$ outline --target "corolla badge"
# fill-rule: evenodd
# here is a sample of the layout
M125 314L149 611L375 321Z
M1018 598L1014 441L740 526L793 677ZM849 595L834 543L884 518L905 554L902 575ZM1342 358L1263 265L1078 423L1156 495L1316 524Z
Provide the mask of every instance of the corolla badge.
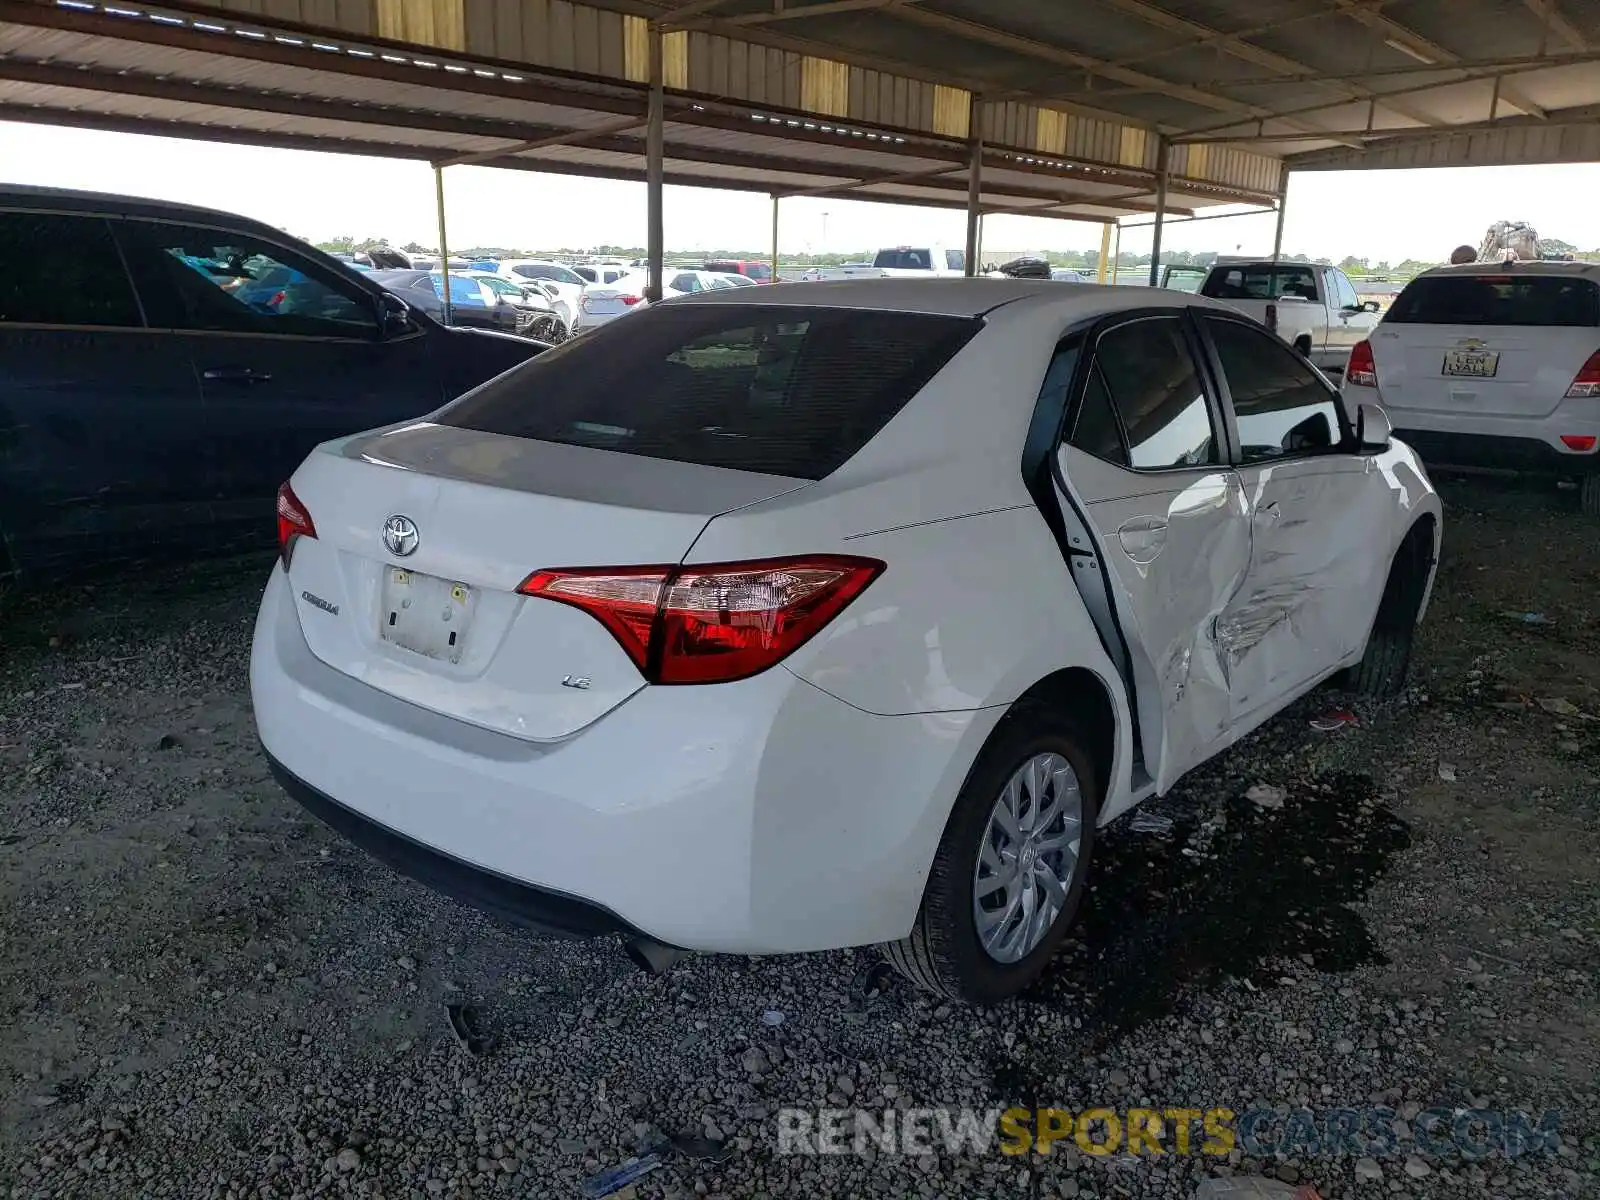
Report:
M407 516L397 514L389 516L383 525L382 540L387 549L396 556L403 557L413 554L418 547L420 536L416 524Z

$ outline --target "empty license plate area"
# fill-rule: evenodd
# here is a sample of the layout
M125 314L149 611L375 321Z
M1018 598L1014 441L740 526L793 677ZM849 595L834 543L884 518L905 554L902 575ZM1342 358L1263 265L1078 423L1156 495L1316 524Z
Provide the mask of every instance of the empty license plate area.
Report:
M385 570L379 631L383 640L424 656L454 663L461 662L477 599L472 589L461 583L411 571L390 567Z
M1453 350L1446 353L1443 361L1442 374L1448 376L1483 378L1491 378L1496 375L1500 356L1498 352L1479 350Z

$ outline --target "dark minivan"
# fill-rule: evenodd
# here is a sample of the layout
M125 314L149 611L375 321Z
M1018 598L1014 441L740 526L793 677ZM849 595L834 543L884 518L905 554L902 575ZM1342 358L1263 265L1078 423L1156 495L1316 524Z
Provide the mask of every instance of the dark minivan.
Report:
M539 343L480 330L448 328L329 256L266 225L225 213L166 202L0 184L0 579L45 580L85 568L172 554L193 555L269 541L275 492L315 444L423 414L544 349Z

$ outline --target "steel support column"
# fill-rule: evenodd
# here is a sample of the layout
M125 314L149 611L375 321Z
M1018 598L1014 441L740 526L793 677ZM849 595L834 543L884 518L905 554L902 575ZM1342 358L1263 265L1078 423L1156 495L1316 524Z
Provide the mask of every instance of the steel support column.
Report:
M651 23L648 33L648 53L649 87L646 142L647 234L646 299L652 304L662 299L664 244L663 184L664 174L664 103L663 34L659 24Z
M1287 194L1290 174L1286 168L1278 196L1276 226L1272 259L1275 264L1279 261L1282 251Z
M980 247L981 193L982 179L981 175L983 147L982 128L982 102L973 96L969 110L969 154L964 275L971 277L978 273L978 259Z
M1111 283L1114 285L1118 283L1120 267L1120 238L1122 225L1119 217L1115 224L1115 230L1112 253Z
M778 246L779 234L780 196L773 193L772 200L771 255L770 269L771 273L771 279L774 284L778 281L778 268L779 250Z
M1112 222L1105 222L1102 226L1102 235L1097 270L1097 282L1103 285L1106 281L1108 265L1107 261L1112 239Z
M1168 188L1170 143L1164 135L1158 142L1156 207L1148 284L1153 287L1160 285L1160 251Z
M451 294L449 267L449 254L446 229L446 215L443 164L435 164L434 169L440 258L442 319L446 326L453 324L453 306Z

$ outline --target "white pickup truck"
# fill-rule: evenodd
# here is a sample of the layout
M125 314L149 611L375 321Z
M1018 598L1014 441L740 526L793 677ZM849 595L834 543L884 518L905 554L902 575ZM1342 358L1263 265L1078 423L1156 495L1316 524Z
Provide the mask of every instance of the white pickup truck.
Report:
M869 266L836 268L832 278L856 278L887 277L916 278L964 275L965 261L964 251L937 245L888 247L878 250Z
M1200 295L1224 301L1262 323L1326 372L1342 373L1353 347L1367 337L1379 319L1377 302L1361 302L1349 278L1337 268L1316 264L1277 262L1267 260L1223 260L1214 265L1198 288Z

